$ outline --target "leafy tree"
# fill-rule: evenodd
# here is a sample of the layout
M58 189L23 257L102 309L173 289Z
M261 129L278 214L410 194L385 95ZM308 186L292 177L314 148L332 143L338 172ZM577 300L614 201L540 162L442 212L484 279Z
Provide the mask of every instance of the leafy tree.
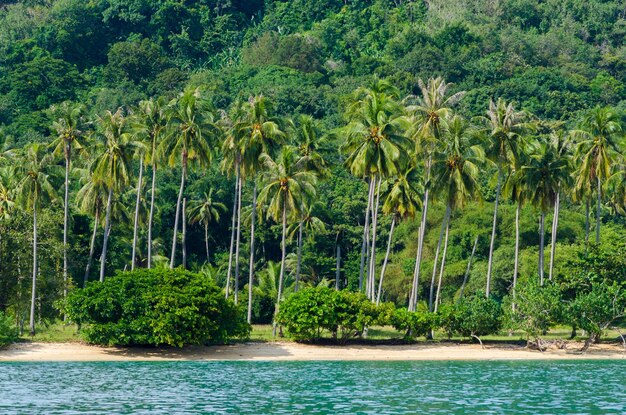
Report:
M242 312L231 301L224 299L219 288L210 280L201 275L179 269L173 270L158 268L153 270L145 269L122 273L108 279L102 284L90 283L85 290L72 291L68 299L67 309L70 319L80 325L85 339L91 343L107 345L165 345L180 347L185 345L219 343L225 342L232 338L247 338L251 327L245 322Z

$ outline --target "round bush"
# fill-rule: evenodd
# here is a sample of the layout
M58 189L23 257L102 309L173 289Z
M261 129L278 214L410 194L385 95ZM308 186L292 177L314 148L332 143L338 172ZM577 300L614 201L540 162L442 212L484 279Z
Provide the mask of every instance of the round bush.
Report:
M86 340L92 343L110 345L167 345L181 347L185 345L227 342L231 338L244 338L249 335L250 327L246 322L243 312L229 300L225 299L221 291L213 281L202 275L179 269L141 269L122 273L107 279L103 283L93 282L84 289L74 291L68 296L67 309L69 318L81 326Z

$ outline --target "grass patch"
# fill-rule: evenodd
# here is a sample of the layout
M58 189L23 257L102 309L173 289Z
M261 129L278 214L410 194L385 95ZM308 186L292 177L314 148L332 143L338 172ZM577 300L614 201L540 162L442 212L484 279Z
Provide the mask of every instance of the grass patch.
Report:
M26 331L20 338L21 341L43 342L48 343L83 342L82 339L75 324L66 324L59 322L46 326L40 326L37 328L35 336L30 336Z

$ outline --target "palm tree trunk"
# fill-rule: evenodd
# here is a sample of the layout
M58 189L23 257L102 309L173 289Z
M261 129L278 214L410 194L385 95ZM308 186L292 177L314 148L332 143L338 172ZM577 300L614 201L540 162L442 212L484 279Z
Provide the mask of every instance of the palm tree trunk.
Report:
M148 228L147 265L148 269L151 269L152 265L152 232L154 212L155 191L156 183L156 165L154 162L152 165L152 172L151 195L151 200L149 217Z
M135 270L136 260L136 252L138 236L138 229L139 211L141 191L143 174L143 160L144 159L140 158L139 173L136 196L136 202L134 218L133 241L132 251L131 270Z
M111 225L111 219L112 197L113 190L111 186L109 189L107 203L103 241L103 245L102 249L100 271L100 282L104 282L105 269L107 252L108 242L109 233Z
M540 285L543 286L544 282L544 252L545 234L544 230L545 218L545 212L542 210L540 218L540 224L539 228L540 234L539 257L539 267Z
M439 259L440 250L446 225L446 221L445 216L447 216L447 210L442 223L435 255L432 275L431 280L429 298L429 311L432 312L433 310L434 293L435 281L437 273L437 267Z
M395 213L392 217L392 221L390 229L388 243L385 258L382 266L380 278L378 287L378 291L376 300L376 304L379 305L380 301L384 277L389 258L392 240L394 230L396 221L396 217Z
M236 305L238 302L239 278L240 264L239 258L240 256L240 245L241 229L241 225L242 185L242 178L240 174L239 175L238 195L237 214L236 239L234 262L235 260L234 293L234 301Z
M253 190L253 196L251 224L250 251L249 271L248 294L248 300L247 319L248 323L251 323L252 311L252 300L254 277L254 271L255 267L254 263L255 243L255 225L257 202L257 183L255 179Z
M586 213L585 224L585 244L587 247L589 242L590 226L590 201L588 196L586 199L586 210L585 215Z
M97 229L99 221L99 206L96 207L94 225L91 239L90 244L90 248L89 255L84 277L83 288L85 288L89 278L90 270L92 265L92 261L95 250L95 242L97 233Z
M512 305L512 310L515 311L515 306L516 290L517 280L519 269L519 251L520 229L520 217L521 203L519 200L516 207L515 226L515 242L514 265L514 269L512 291L513 300Z
M36 285L38 265L37 256L37 243L38 245L37 236L37 202L36 198L33 202L33 263L32 284L31 293L30 322L30 335L33 336L35 335L35 313L36 291Z
M282 224L282 240L281 247L282 245L281 264L278 291L277 300L275 306L275 313L274 318L276 317L279 311L279 306L282 295L284 280L285 267L286 253L286 234L287 220L286 211L287 209L286 204L286 200L283 201ZM273 336L276 336L276 323L274 320L273 329Z
M551 248L549 270L549 280L552 281L554 263L556 246L558 225L560 206L560 191L558 191L556 195L552 227L551 242Z
M501 166L498 166L498 175L496 192L496 196L494 208L492 228L491 238L489 252L488 265L486 287L486 297L489 297L490 293L491 280L493 260L493 253L495 242L497 219L497 215L500 196L501 188L502 175L502 171Z
M204 225L205 239L206 259L206 263L209 264L210 262L209 242L208 241L208 222L205 222Z
M228 298L230 290L230 282L232 273L232 269L234 250L235 237L236 233L237 209L238 196L239 176L239 166L236 170L235 185L234 194L233 209L231 229L231 238L229 254L229 259L227 273L227 277L225 291L225 297Z
M369 233L369 219L370 215L371 203L373 191L373 182L371 179L369 183L368 200L365 215L365 222L363 232L363 237L361 255L360 265L359 282L359 291L362 291L363 287L363 281L365 266L366 257L368 257Z
M301 270L302 254L302 249L303 221L300 221L299 225L298 236L297 262L295 282L295 292L297 292L299 288L299 283Z
M429 203L429 188L427 184L424 195L423 202L423 206L420 225L418 232L418 247L416 255L416 260L413 275L413 280L409 302L409 311L415 311L418 302L419 282L419 277L423 252L427 215ZM428 183L430 176L430 172L432 161L432 155L429 155L428 164L426 171L426 183Z
M181 181L177 201L173 233L172 246L170 262L170 269L173 269L175 264L176 251L178 231L179 221L184 189L185 184L186 168L186 158L183 154L183 163L181 175Z
M451 209L449 205L446 210L445 224L446 224L445 230L445 234L444 247L441 262L440 270L437 287L435 300L433 309L435 313L437 312L440 299L440 294L442 283L442 279L444 271L447 251L449 232L449 225L450 221Z
M68 227L69 213L69 182L70 160L71 144L66 142L65 153L65 171L64 194L64 216L63 239L63 298L66 299L67 295L68 267L67 252ZM66 321L66 315L64 312L63 320Z
M182 214L181 218L182 224L182 263L183 269L186 269L187 263L187 259L186 236L186 197L183 198L182 207Z
M383 178L379 177L374 179L377 183L376 200L373 212L372 235L371 255L370 260L368 278L368 296L374 303L375 299L375 280L376 258L376 248L377 226L378 212L379 208L380 194L380 188L382 179Z
M337 237L336 244L336 272L335 287L337 291L340 290L341 264L341 247L339 243Z
M478 234L475 239L475 241L473 247L464 276L463 282L461 287L459 297L457 301L457 305L460 302L464 294L464 292L467 282L471 268L472 262L476 249L478 241Z
M601 200L602 196L601 183L600 177L598 177L597 180L597 203L596 226L596 243L597 245L600 241L600 234L601 214Z

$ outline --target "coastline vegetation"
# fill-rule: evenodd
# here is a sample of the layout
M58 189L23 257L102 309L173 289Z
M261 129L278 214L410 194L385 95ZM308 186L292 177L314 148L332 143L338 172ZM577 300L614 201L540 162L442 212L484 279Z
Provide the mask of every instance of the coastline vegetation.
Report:
M626 173L624 16L617 1L529 1L475 2L473 6L437 1L188 1L27 1L0 6L0 314L0 338L14 339L13 328L37 337L37 328L60 321L84 324L86 340L106 344L199 344L246 336L250 324L271 324L274 337L284 329L296 339L315 340L325 333L342 341L368 333L371 325L394 326L405 338L458 336L478 338L508 331L520 333L538 346L552 328L569 324L573 336L584 330L587 348L609 330L622 326L626 307ZM220 305L227 322L197 298L195 288ZM127 317L99 312L115 305L136 304ZM169 281L181 277L190 285L158 289L147 280ZM176 319L192 308L189 327ZM121 281L147 282L126 291ZM125 329L146 318L144 328Z

